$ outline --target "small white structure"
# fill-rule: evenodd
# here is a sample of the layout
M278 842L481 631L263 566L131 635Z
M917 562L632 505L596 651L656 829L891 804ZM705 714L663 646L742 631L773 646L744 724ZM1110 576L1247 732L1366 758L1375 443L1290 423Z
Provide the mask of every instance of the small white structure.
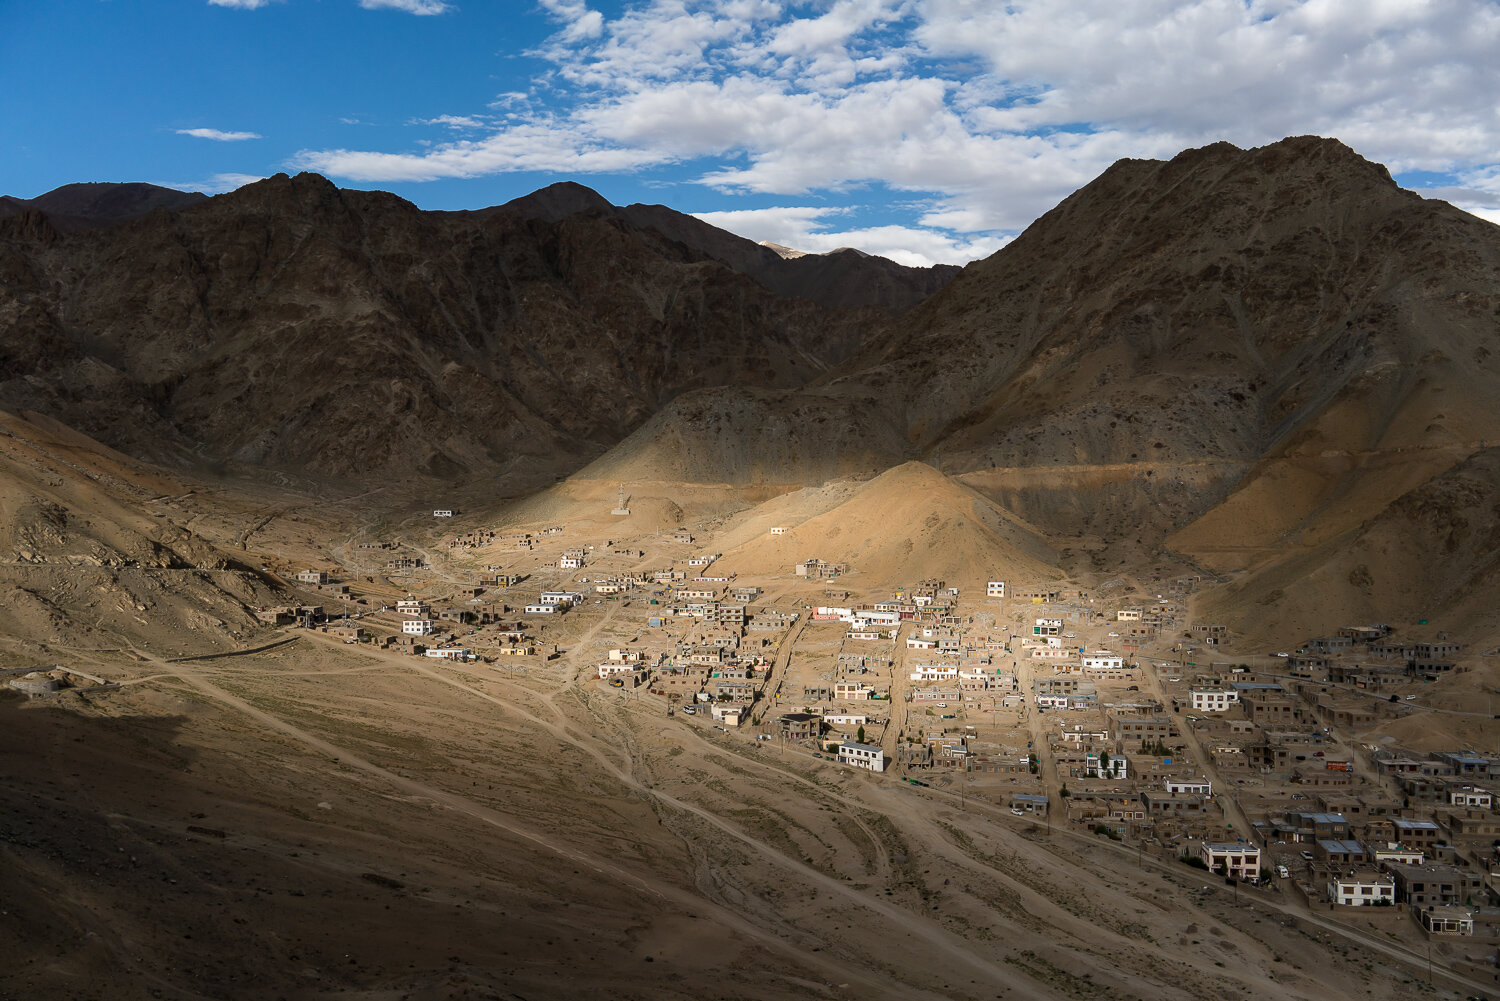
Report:
M1331 875L1327 884L1327 896L1330 902L1340 906L1363 906L1395 903L1395 882L1393 876L1373 870L1357 870L1343 875L1335 874Z
M438 518L452 518L456 512L452 509L435 509L433 512L433 517Z
M884 772L885 756L880 748L845 740L839 747L837 759L840 763L862 768L877 772Z
M571 591L543 591L539 596L539 603L547 603L562 606L569 606L582 603L585 597L583 593Z
M623 674L632 673L636 668L634 664L624 663L608 662L610 663L599 663L597 670L597 678L604 679L617 674Z
M475 659L469 648L434 648L425 651L425 656L430 658L466 661Z
M1212 783L1205 779L1165 779L1164 784L1165 791L1171 794L1210 796L1212 792Z
M1085 671L1096 670L1120 670L1123 666L1123 656L1102 650L1083 655L1081 659L1082 665Z
M1451 805L1490 809L1494 798L1490 792L1481 788L1472 786L1449 789Z
M1006 585L1005 581L988 581L986 591L987 597L994 598L1005 598L1005 593Z
M1258 879L1261 867L1261 854L1259 848L1244 843L1217 843L1204 841L1200 846L1200 857L1211 871L1222 871L1227 876L1241 880Z
M299 582L312 584L327 584L329 581L329 576L326 571L314 570L308 569L297 574L297 579Z
M782 536L789 530L788 526L775 526L770 528L769 533L772 536Z
M716 722L720 722L727 726L738 727L748 713L748 706L736 703L716 703L711 706L710 712L711 716Z
M558 565L559 569L581 569L584 564L583 558L575 556L563 556L559 558Z
M524 609L524 614L557 614L559 610L559 606L552 603L538 603L526 605Z
M402 633L408 635L431 635L435 629L432 619L422 618L416 619L407 619L402 622Z
M868 716L865 714L824 714L824 722L830 725L853 725L860 726L865 725L868 721Z
M1239 702L1239 693L1234 689L1211 688L1199 688L1195 687L1190 689L1191 704L1194 710L1206 712L1223 712Z
M1085 759L1085 775L1105 779L1123 780L1127 778L1128 770L1128 760L1123 754L1109 755L1096 755L1088 752Z

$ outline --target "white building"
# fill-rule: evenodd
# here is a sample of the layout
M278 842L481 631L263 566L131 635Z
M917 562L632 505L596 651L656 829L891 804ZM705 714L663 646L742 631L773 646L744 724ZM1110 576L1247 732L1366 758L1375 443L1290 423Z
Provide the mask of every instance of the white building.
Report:
M1057 636L1061 634L1064 624L1062 618L1036 618L1032 632L1032 636Z
M580 592L568 591L544 591L539 596L539 603L548 603L556 605L568 605L581 604L584 600L584 594Z
M1239 703L1239 693L1234 689L1211 688L1195 688L1190 688L1190 695L1192 708L1197 711L1210 712L1220 712L1227 711L1231 705Z
M1215 843L1206 841L1200 844L1200 857L1211 871L1223 871L1227 876L1243 880L1259 878L1261 866L1261 854L1259 848L1241 843Z
M711 707L710 712L711 716L715 721L720 722L728 726L736 727L740 726L749 711L749 707L743 704L714 702Z
M551 603L527 604L524 609L524 614L556 614L559 610L559 606Z
M453 509L435 509L433 512L433 517L438 518L452 518L455 513Z
M434 630L434 624L432 620L424 618L418 619L407 619L402 622L402 633L408 635L431 635Z
M1493 801L1492 794L1488 791L1474 786L1464 786L1460 788L1449 789L1451 805L1490 809Z
M836 759L841 763L878 772L884 772L885 760L883 752L880 748L849 741L845 741L840 745Z
M851 725L860 726L865 725L868 721L868 716L864 714L824 714L824 721L830 725Z
M329 582L329 576L326 571L310 570L306 570L297 574L296 579L300 582L314 584L325 584Z
M1006 585L1004 581L989 581L987 584L987 597L996 598L1004 598Z
M1123 656L1104 651L1096 651L1096 653L1083 655L1081 659L1084 670L1117 670L1123 668Z
M1111 755L1106 757L1088 753L1085 759L1085 775L1105 779L1113 779L1122 780L1127 778L1128 768L1128 759L1122 754Z
M425 656L429 658L457 660L464 661L473 660L474 656L468 648L434 648L425 651Z
M770 529L769 534L772 536L783 536L788 530L788 526L775 526Z
M636 668L634 664L609 662L610 663L599 663L597 670L597 678L604 679L617 674L623 674L632 673Z
M959 668L954 666L924 664L916 666L909 674L909 681L938 681L956 678L959 673Z
M1379 904L1395 904L1395 884L1393 876L1372 870L1358 870L1344 875L1332 874L1327 884L1327 895L1330 902L1342 906L1363 906Z
M559 569L581 569L584 564L583 558L574 556L564 556L559 558L558 565Z
M1210 796L1212 792L1212 783L1205 779L1165 779L1164 784L1165 791L1171 794Z

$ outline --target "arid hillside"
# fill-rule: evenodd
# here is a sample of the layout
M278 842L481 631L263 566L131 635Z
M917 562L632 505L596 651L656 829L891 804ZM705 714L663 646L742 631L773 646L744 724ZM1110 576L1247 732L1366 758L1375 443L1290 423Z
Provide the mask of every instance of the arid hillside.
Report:
M0 404L42 411L126 452L171 465L288 471L316 478L469 481L505 476L507 495L524 494L598 455L684 390L725 385L790 388L802 385L852 354L895 315L883 305L831 306L780 294L715 258L571 191L567 212L425 213L389 194L340 190L317 175L278 176L174 212L165 206L119 225L65 233L35 205L0 222ZM908 302L945 278L861 257L843 281L857 290L864 271L915 275ZM679 224L703 236L708 226Z
M887 333L808 390L685 394L582 475L659 478L672 469L683 479L815 484L835 475L869 475L912 458L924 457L1054 538L1090 554L1074 571L1114 572L1172 550L1217 574L1274 564L1289 569L1305 550L1345 536L1500 435L1492 401L1500 397L1500 228L1397 187L1386 171L1333 140L1302 136L1250 151L1223 144L1188 151L1169 161L1122 161L903 318ZM1342 595L1368 615L1396 609L1377 586L1364 604ZM1390 575L1412 580L1404 565Z

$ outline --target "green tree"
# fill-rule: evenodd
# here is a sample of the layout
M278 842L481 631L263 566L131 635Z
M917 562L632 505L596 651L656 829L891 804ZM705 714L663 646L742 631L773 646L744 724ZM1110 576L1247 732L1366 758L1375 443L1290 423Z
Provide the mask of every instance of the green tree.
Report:
M857 732L857 742L862 744L866 742L866 733L864 725L859 725Z

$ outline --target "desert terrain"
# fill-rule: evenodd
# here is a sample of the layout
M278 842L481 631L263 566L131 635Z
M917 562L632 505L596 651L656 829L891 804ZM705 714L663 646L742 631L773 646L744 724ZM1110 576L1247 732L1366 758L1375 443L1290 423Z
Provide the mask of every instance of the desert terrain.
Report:
M1300 139L1253 151L1214 146L1165 162L1123 161L990 260L930 274L852 255L787 259L655 206L614 207L571 185L477 214L423 214L396 198L283 176L201 203L122 193L101 216L98 190L8 206L0 231L0 998L1171 998L1417 999L1500 995L1492 766L1500 776L1493 360L1500 230L1409 194L1335 142ZM1460 887L1433 906L1412 902L1411 855ZM1341 875L1391 890L1389 904L1351 907L1331 898ZM1255 849L1253 873L1208 872L1214 849Z

